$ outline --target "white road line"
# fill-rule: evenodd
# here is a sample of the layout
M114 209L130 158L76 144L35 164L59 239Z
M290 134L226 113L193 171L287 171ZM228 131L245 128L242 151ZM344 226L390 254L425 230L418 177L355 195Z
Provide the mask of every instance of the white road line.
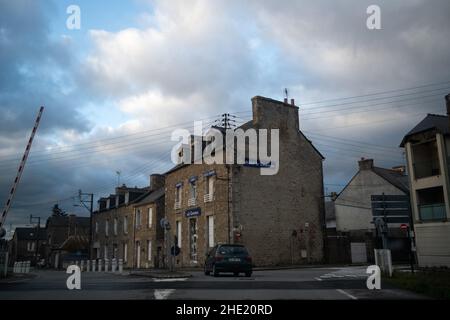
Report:
M323 279L319 278L316 277L315 280L319 281L323 281Z
M354 296L348 293L341 289L337 289L335 290L346 296L354 300L356 300L358 299Z
M156 300L162 300L167 299L174 291L175 293L175 289L155 289L154 292L154 296ZM183 281L187 280L187 278L154 278L153 281L156 282L170 282Z
M153 281L156 282L168 282L183 281L187 280L187 278L154 278Z
M154 294L155 299L158 300L163 300L168 298L175 290L176 289L155 289Z

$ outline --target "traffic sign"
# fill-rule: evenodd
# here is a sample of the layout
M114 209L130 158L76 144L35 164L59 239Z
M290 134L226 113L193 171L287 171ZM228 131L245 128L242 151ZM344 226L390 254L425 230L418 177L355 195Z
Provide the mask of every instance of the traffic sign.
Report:
M171 249L171 255L174 256L178 256L180 253L180 248L177 246L172 246Z

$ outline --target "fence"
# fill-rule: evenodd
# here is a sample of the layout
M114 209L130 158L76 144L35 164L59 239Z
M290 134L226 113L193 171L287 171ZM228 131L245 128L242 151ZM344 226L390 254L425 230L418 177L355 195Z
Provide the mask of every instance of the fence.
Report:
M13 268L13 273L29 273L30 271L31 261L21 261L19 262L15 262Z

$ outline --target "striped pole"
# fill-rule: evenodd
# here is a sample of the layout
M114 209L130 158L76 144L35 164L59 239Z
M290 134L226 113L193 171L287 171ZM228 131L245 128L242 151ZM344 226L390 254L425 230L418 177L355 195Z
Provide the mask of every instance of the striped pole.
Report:
M11 189L9 193L8 199L0 217L0 228L2 228L9 210L17 188L19 182L23 172L25 164L29 154L34 137L39 125L40 121L44 108L45 107L41 106L36 120L27 145L23 156L19 166L17 174L15 178Z

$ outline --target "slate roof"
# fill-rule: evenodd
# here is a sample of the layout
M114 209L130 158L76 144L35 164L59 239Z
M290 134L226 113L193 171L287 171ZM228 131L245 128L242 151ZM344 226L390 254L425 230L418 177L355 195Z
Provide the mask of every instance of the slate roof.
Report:
M402 191L406 193L409 193L409 183L408 176L400 173L393 170L377 167L373 167L373 171L391 184L396 187Z
M420 133L431 130L435 130L445 135L450 134L450 129L448 116L444 115L428 114L424 119L405 135L399 147L403 147L410 136L415 134Z
M15 229L14 234L14 235L19 241L24 240L36 240L36 234L37 229L33 227L19 227ZM39 240L46 240L47 236L46 229L41 227L39 230Z
M165 192L165 187L149 192L145 194L141 197L135 200L134 204L136 206L142 205L146 204L151 203L159 199L164 196Z

